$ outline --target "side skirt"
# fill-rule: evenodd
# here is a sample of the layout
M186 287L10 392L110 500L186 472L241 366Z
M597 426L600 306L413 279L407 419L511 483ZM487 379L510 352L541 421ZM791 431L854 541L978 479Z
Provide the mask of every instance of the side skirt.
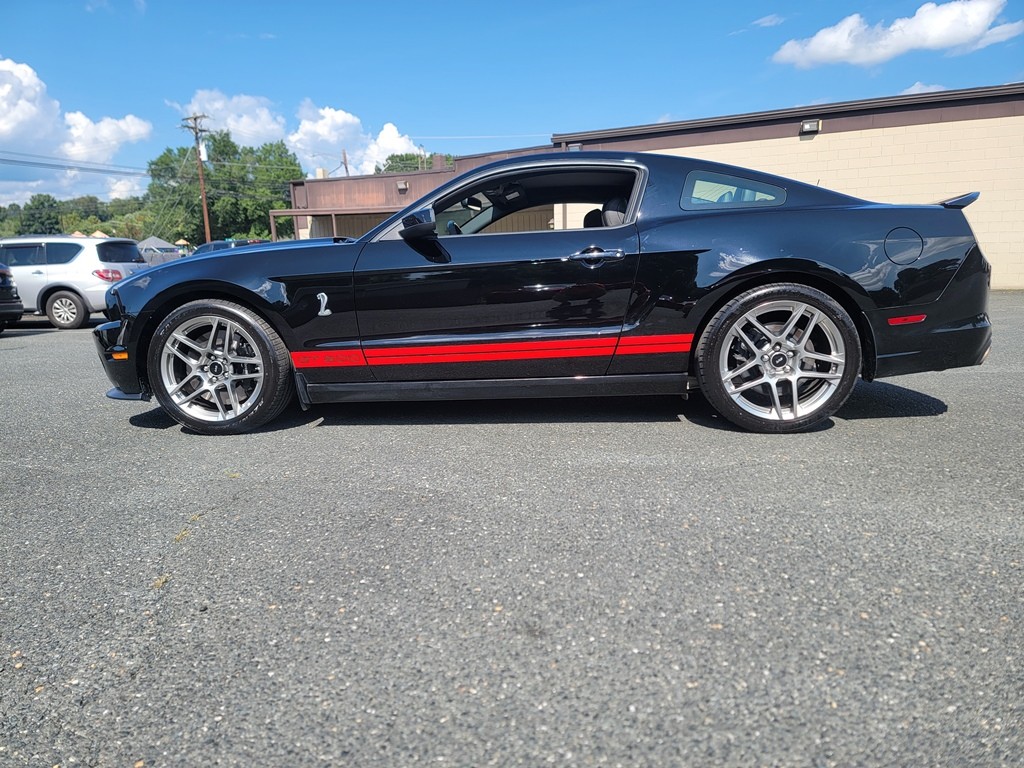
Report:
M524 379L369 382L326 384L309 384L301 372L296 372L296 385L302 404L367 401L503 399L651 395L685 395L697 387L694 382L684 373Z

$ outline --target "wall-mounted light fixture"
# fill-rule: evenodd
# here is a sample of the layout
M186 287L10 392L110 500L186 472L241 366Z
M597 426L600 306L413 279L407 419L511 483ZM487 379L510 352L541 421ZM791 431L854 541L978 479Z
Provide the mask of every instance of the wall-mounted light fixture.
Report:
M409 188L409 183L405 180L399 180L395 183L400 194L404 194L408 192Z
M582 143L572 143L567 145L567 150L571 152L580 151L582 150Z
M819 119L808 119L802 121L800 125L800 135L811 134L815 134L821 131L822 121Z

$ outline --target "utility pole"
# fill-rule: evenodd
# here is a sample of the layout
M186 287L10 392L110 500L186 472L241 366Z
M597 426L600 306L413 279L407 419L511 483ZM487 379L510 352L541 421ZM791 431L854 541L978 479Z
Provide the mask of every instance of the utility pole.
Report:
M204 177L204 171L201 153L200 136L206 132L201 125L202 119L208 119L207 115L193 115L182 120L184 128L192 131L194 135L203 215L205 231L205 242L211 242L211 234Z

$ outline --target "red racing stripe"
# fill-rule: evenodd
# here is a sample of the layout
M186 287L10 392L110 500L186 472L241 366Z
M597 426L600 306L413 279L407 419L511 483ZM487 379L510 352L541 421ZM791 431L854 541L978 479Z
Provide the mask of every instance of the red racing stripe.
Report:
M669 335L626 337L620 339L616 354L652 354L675 353L687 353L691 351L693 334L679 334L677 335Z
M652 354L685 353L690 351L693 338L691 334L628 337L619 339L608 337L546 341L514 342L367 348L365 352L358 350L304 351L291 353L295 368L358 366L367 365L403 365L569 358L621 354Z
M292 364L297 368L342 367L363 366L368 364L360 349L348 350L306 351L291 352Z
M615 337L568 340L424 346L366 349L366 357L370 365L390 365L490 361L599 356L611 354L616 344Z

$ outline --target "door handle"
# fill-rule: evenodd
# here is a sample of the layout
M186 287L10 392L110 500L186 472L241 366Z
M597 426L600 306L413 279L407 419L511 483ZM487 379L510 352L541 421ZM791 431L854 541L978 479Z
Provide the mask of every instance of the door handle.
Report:
M43 275L44 273L45 272L38 270L36 270L31 273L31 274L36 275Z
M606 250L596 246L592 246L570 255L569 260L582 262L585 267L592 269L596 268L607 261L615 261L622 260L625 256L623 249L616 249Z

